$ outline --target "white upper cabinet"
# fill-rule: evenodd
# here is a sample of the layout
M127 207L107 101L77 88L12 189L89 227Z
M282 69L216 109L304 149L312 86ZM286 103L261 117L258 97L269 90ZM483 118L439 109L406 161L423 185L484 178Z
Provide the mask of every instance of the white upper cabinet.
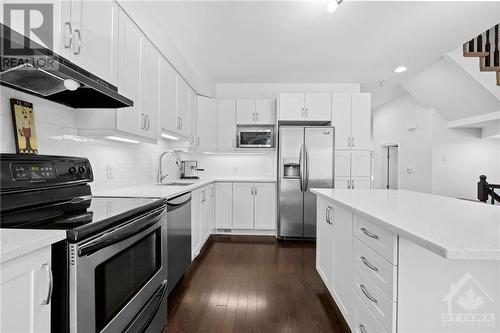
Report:
M283 93L279 95L279 120L284 121L330 121L331 119L332 98L330 93Z
M140 117L141 123L142 135L152 139L157 139L159 135L159 62L160 58L158 52L154 47L147 39L143 38L141 45L141 101L140 105L141 111Z
M351 144L353 149L360 150L371 149L371 95L368 93L356 93L352 95L352 102L351 107L352 119L351 132L352 140Z
M252 99L248 100L236 100L236 123L240 125L253 124L267 124L271 125L275 123L275 106L276 104L274 100L255 100Z
M160 85L160 115L161 131L164 132L177 133L177 120L176 87L176 73L173 67L161 56L160 63L160 75L159 79Z
M235 150L236 146L236 130L235 107L235 100L218 100L218 150L222 152L231 152Z
M305 96L305 119L309 121L330 121L331 119L332 97L330 93L306 93Z
M217 127L217 102L215 99L202 96L197 96L197 148L201 151L205 151L212 152L217 150L218 132Z
M94 1L76 0L62 1L60 6L61 12L60 26L61 36L57 36L56 41L60 44L54 47L55 51L86 70L106 81L116 86L118 83L118 66L119 8L116 2L111 0Z
M124 131L138 135L143 135L143 119L140 114L141 106L141 55L142 33L124 12L120 12L119 22L120 24L120 33L119 44L120 54L119 65L118 88L119 93L131 99L134 103L133 107L122 108L116 111L117 117L117 128Z
M196 141L197 135L197 97L196 93L193 89L189 89L189 116L190 132L189 137L188 146L191 150L195 150L197 146L197 139Z
M177 110L177 119L176 123L177 133L187 138L190 134L189 109L189 92L190 88L183 78L177 75L176 80L176 88Z
M303 120L304 114L304 99L305 97L303 93L283 93L279 95L279 120L289 121L298 120Z
M332 125L335 126L336 135L335 146L336 149L344 149L367 150L371 149L371 95L368 93L334 93L332 100Z

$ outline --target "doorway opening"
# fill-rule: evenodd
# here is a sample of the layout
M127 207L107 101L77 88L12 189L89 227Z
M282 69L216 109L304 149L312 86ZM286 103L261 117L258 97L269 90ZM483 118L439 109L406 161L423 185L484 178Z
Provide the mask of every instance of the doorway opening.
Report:
M383 147L385 154L386 159L384 164L385 166L385 187L388 189L399 189L399 168L398 164L399 156L399 145L389 145Z

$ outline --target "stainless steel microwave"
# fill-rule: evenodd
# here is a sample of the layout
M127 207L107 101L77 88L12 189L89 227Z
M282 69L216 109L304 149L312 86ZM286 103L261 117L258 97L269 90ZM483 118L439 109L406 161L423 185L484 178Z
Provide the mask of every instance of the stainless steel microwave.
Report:
M237 131L238 141L238 148L274 148L274 127L239 127Z

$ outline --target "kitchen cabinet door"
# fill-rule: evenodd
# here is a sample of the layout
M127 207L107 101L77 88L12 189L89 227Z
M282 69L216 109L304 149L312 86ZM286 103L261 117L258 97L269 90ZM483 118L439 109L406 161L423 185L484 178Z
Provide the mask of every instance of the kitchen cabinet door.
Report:
M369 177L371 173L371 151L351 151L351 177Z
M371 94L367 93L354 93L352 96L352 101L351 112L352 122L351 126L352 146L353 149L361 150L366 149L366 150L371 149Z
M350 151L347 151L335 150L334 171L334 176L337 177L350 177L351 173L351 156Z
M334 188L339 189L349 189L349 187L350 177L335 177L334 180Z
M209 234L211 219L209 214L214 211L210 208L211 202L210 191L210 187L206 186L201 189L201 212L200 217L201 215L200 222L200 239L199 249L200 251L203 247Z
M350 322L350 318L353 298L352 282L353 278L352 265L352 213L335 204L331 209L330 220L333 226L333 260L332 285L332 293L337 304L347 322Z
M143 135L144 122L141 116L141 55L142 33L124 12L120 12L120 26L119 45L120 51L118 85L118 92L134 101L134 106L120 109L116 113L117 129L137 135Z
M1 272L0 279L0 298L2 313L2 319L0 322L0 332L45 332L49 333L51 330L51 303L50 294L51 248L48 246L17 258L5 262L0 265Z
M217 111L217 101L214 99L202 96L197 96L197 147L199 151L212 152L217 150Z
M279 120L286 120L290 121L303 120L304 118L304 93L283 93L279 95Z
M276 102L273 100L256 100L255 102L256 124L272 125L275 124L275 112Z
M183 136L188 138L189 132L189 117L188 119L189 111L189 87L187 83L178 75L176 77L176 105L177 115L176 124L177 132Z
M371 177L352 177L351 180L352 188L355 189L370 189L371 187Z
M160 58L159 54L151 43L143 37L141 48L141 114L143 125L143 136L153 139L158 139L160 126L158 121L159 117L159 62Z
M306 93L305 96L305 115L307 120L314 121L331 121L332 105L332 95L329 93Z
M236 145L236 130L235 107L235 100L218 100L218 150L222 152L231 152L235 151Z
M198 189L191 192L192 196L191 215L191 241L192 257L192 261L199 254L201 238L201 231L202 209L202 189Z
M169 64L165 58L161 57L160 60L160 75L159 80L160 84L160 96L159 100L160 106L160 111L161 131L176 134L178 133L177 124L177 104L176 81L176 73L173 67Z
M349 140L350 135L351 117L351 93L334 93L332 96L332 126L335 126L335 149L350 149Z
M236 103L236 123L239 124L243 125L248 124L255 124L256 120L256 107L255 100L237 100Z
M115 1L109 0L93 1L81 0L79 1L71 0L71 18L73 33L71 56L70 60L95 75L116 86L118 83L118 73L119 27L118 23L119 7Z
M191 89L190 88L189 95L189 117L190 129L188 146L191 150L195 150L197 146L196 137L197 139L197 96L195 91Z
M232 224L233 212L233 183L215 183L215 229L230 229L234 226Z
M255 200L254 216L254 229L272 230L276 230L276 187L274 183L257 183L253 186L255 186L254 196Z
M334 244L333 227L330 223L331 216L329 214L332 207L327 201L321 198L318 198L317 203L317 219L316 252L316 269L329 291L332 292L333 271L334 259Z
M206 240L209 238L213 231L215 226L215 186L216 185L213 184L209 185L209 187L207 196L208 208L208 226L206 236Z
M233 229L254 229L254 197L253 193L254 185L253 183L233 183Z

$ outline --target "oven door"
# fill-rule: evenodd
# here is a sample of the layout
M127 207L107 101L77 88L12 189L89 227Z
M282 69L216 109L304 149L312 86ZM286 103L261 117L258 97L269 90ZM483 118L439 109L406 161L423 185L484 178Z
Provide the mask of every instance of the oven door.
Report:
M100 235L70 246L70 332L121 332L131 326L140 314L145 312L152 299L157 299L162 286L166 287L167 272L166 221L166 205L142 215ZM161 297L166 293L162 292Z
M238 129L238 143L240 148L273 148L273 131L270 129Z

